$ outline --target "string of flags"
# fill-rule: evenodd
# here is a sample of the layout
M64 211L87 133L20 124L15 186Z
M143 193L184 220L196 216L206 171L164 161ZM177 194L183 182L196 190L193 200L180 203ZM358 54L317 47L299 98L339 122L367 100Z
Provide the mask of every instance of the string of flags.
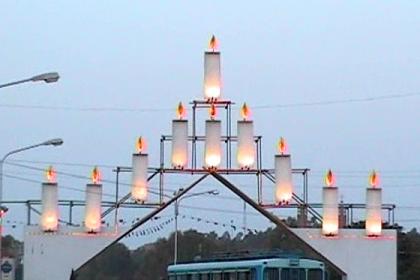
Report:
M232 223L225 223L217 221L205 219L199 217L183 215L178 216L183 219L186 219L194 221L198 223L204 223L209 225L218 226L225 228L228 228L235 232L237 231L246 232L249 234L256 234L259 232L258 230L242 226L238 226ZM165 220L164 220L157 224L153 224L146 228L133 231L126 236L128 238L133 237L137 237L148 236L156 233L164 229L168 225L172 223L176 219L173 217L171 217ZM158 216L153 219L152 223L163 218ZM140 220L138 218L133 220L132 219L132 224Z
M2 226L5 227L10 227L14 229L15 228L19 226L23 226L27 224L26 223L21 221L11 220L4 220Z

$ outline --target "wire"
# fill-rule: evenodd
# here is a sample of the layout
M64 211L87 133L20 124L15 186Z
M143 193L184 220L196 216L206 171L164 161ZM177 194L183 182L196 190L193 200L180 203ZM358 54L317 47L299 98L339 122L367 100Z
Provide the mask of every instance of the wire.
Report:
M90 180L90 177L84 175L80 175L72 173L64 172L60 171L56 171L57 174L59 174L70 177L78 179L86 180ZM45 169L37 167L26 165L16 163L12 163L8 162L6 163L13 166L17 166L23 168L45 172ZM157 195L160 193L157 191L152 191L154 190L158 190L158 188L154 188L149 186L149 192L153 194ZM116 184L116 181L112 180L110 180L102 179L101 181L105 183L114 184ZM132 184L119 182L120 185L127 186L132 186L130 185ZM168 189L167 189L164 191L168 192L172 192L176 190Z
M416 96L420 96L420 92L415 92L417 93L395 94L386 95L367 97L356 98L344 99L330 100L310 102L293 103L285 104L261 105L254 106L253 108L258 109L264 109L285 108L302 107L317 106L321 106L341 104L356 103L370 102L384 100L404 98L412 97Z
M383 95L377 96L356 98L331 100L308 102L300 102L284 104L275 104L257 105L252 108L257 109L263 109L292 108L303 107L324 106L333 105L355 103L361 103L385 100L406 98L420 96L420 92L413 92L415 93L395 94ZM174 108L139 108L117 107L83 107L61 106L32 105L12 104L0 104L0 108L19 109L51 110L58 111L92 112L120 112L143 113L156 113L166 111L172 111Z

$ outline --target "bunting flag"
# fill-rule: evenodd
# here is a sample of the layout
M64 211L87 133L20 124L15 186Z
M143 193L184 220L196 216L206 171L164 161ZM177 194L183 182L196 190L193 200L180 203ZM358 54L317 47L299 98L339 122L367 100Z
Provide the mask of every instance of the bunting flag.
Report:
M163 219L159 215L150 220L151 224L149 227L137 230L127 235L126 237L140 237L152 235L166 229L164 228L175 220L175 217L171 217L165 220L164 220L157 224L155 224L155 221ZM234 224L232 219L230 224L228 224L217 221L205 219L201 217L189 216L185 215L181 215L180 218L195 221L198 223L212 224L215 226L232 229L235 232L239 230L245 231L249 234L258 234L259 230L245 227L241 227ZM137 218L132 220L132 224L140 220ZM121 221L125 224L127 222Z

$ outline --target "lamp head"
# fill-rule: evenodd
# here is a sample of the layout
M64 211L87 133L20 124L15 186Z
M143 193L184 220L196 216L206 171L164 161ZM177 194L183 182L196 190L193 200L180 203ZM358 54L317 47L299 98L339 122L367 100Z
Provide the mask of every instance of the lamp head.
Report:
M58 81L60 77L58 73L56 72L48 72L50 73L45 73L38 75L35 76L31 78L31 81L35 82L38 81L43 81L47 83L51 83L56 82Z
M59 146L63 144L65 142L60 138L53 138L55 139L51 139L44 142L43 145L48 145Z

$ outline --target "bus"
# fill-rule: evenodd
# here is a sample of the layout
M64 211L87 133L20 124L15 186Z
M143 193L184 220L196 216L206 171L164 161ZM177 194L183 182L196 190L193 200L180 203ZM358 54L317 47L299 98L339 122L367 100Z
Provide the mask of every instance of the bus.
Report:
M236 258L223 258L172 265L168 266L168 280L327 280L327 275L323 262L317 260L302 258L295 256L288 256L271 255L267 256L250 257Z

